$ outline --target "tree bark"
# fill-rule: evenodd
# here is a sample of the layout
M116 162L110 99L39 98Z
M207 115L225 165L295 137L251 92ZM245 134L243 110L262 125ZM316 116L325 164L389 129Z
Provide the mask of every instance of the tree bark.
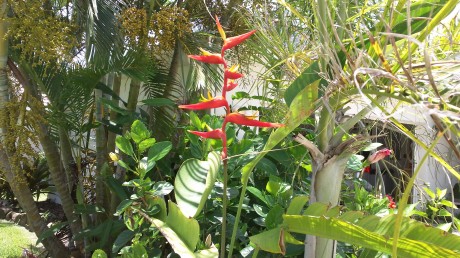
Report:
M38 237L45 231L48 230L45 220L41 216L25 178L20 171L14 171L10 165L11 159L9 159L3 147L0 147L0 167L4 174L13 192L21 207L26 214L29 226ZM53 235L41 241L46 249L50 253L52 257L69 257L69 252L62 242ZM13 167L17 165L16 163Z

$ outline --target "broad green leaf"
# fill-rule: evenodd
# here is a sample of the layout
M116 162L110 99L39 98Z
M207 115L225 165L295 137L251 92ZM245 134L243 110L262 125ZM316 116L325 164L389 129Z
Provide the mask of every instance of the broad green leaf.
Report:
M265 222L267 229L272 229L276 227L282 223L283 222L283 218L282 217L284 213L284 210L282 206L278 204L273 207L270 210L267 215L265 219Z
M155 144L156 142L155 138L149 138L147 139L146 139L140 142L138 148L139 148L139 152L142 153L149 148Z
M411 33L414 34L420 31L427 26L430 19L435 14L442 8L447 1L445 0L436 0L422 1L414 1L411 3L410 14L411 23L410 25L411 29ZM407 35L408 33L407 12L407 8L405 8L400 12L395 12L396 18L393 24L395 24L391 30L392 32Z
M146 99L141 102L147 105L155 107L164 106L170 106L175 105L174 101L171 100L166 98L153 98L149 99Z
M256 246L262 250L272 253L285 254L286 250L285 249L284 243L283 236L284 231L283 228L278 226L278 227L261 233L254 236L249 237L250 241Z
M309 197L305 195L301 196L297 196L293 198L287 210L286 214L289 215L300 215L302 211L309 199Z
M217 174L220 168L221 160L220 155L215 152L209 152L207 161L201 161L197 159L189 159L184 162L179 169L176 176L174 185L175 191L174 191L177 203L183 213L188 217L194 217L198 215L203 207L211 191L214 186Z
M133 231L129 230L125 230L119 234L113 244L112 248L112 252L113 254L117 254L121 248L125 246L134 236L136 233Z
M171 142L167 141L162 141L164 142L159 142L154 144L149 150L148 155L148 162L157 161L167 155L172 148L172 146Z
M347 212L339 216L339 206L331 208L328 204L314 203L307 208L303 215L283 215L284 222L282 226L286 231L291 232L314 235L325 238L333 239L386 253L391 253L393 240L389 237L393 234L394 225L396 220L396 215L388 215L384 217L379 217L372 215L364 215L364 213L355 211ZM415 220L405 217L403 221L397 248L398 254L402 257L457 257L460 253L460 237L448 233ZM266 247L260 249L267 251L272 247Z
M130 141L122 136L117 136L116 139L116 146L123 152L128 155L132 157L134 157L133 147L132 146Z
M285 93L284 98L287 105L290 106L296 96L306 88L310 87L314 82L319 80L322 78L318 75L320 71L318 61L316 61L303 71L302 74L295 79L288 88ZM316 94L317 96L317 91Z
M132 125L131 128L130 134L135 143L138 144L145 140L149 138L151 134L147 128L144 123L143 123L139 120L135 120Z
M258 199L264 203L268 206L269 206L269 203L266 198L264 194L257 188L249 186L248 188L247 186L247 190L254 195Z
M167 217L164 222L160 220L156 219L152 219L152 221L157 228L158 228L168 241L172 247L174 251L182 257L193 257L193 253L196 248L199 238L200 231L198 222L192 218L188 218L182 213L177 205L169 201L169 212Z

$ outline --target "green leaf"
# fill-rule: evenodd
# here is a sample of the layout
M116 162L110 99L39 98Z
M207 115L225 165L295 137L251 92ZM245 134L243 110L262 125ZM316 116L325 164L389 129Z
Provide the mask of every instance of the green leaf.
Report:
M447 1L445 0L432 0L428 1L414 1L411 4L410 16L411 22L410 26L411 28L411 33L414 34L420 31L425 28L432 17L434 13L435 15L442 8ZM407 7L400 11L402 12L396 12L395 15L397 15L395 21L392 23L395 24L391 30L395 33L398 33L404 35L408 35L407 11Z
M268 229L272 229L276 227L282 223L283 222L283 218L282 217L284 213L284 210L282 206L278 204L277 204L269 211L265 219L265 224L267 228Z
M278 173L276 165L273 162L266 158L262 158L258 163L256 166L256 168L261 169L259 170L263 171L269 175L277 175Z
M68 223L67 221L65 222L59 222L55 224L52 225L52 226L45 230L39 235L36 243L37 245L45 239L53 235L59 231L65 226L69 224Z
M301 195L303 196L297 196L293 198L287 210L286 214L291 215L300 215L304 207L308 201L309 199L309 197L305 195Z
M424 192L428 194L431 199L435 199L436 197L435 193L430 189L426 187L423 188L424 191L426 191Z
M138 144L143 141L149 138L151 135L150 131L147 128L144 123L143 123L139 120L135 120L132 125L131 128L130 134L135 143Z
M365 216L363 213L353 211L344 213L339 218L338 206L334 207L330 210L329 205L318 203L310 205L303 215L283 215L284 221L281 227L290 232L313 235L325 238L337 240L386 253L391 253L393 240L389 236L393 235L394 226L396 219L396 215L388 215L382 218L372 215ZM398 242L398 256L405 257L457 257L460 252L460 237L442 231L442 230L430 227L423 223L407 218L403 218L402 228Z
M117 195L119 199L123 200L128 198L126 193L120 181L119 181L113 177L106 177L104 180L104 182L112 192L113 192Z
M142 243L137 243L132 246L132 248L133 256L137 258L148 258L148 255L146 250Z
M116 112L120 114L125 115L129 114L129 111L123 108L119 107L118 102L119 101L115 101L107 99L101 98L103 99L100 99L103 105Z
M135 201L133 200L125 199L127 200L124 200L117 206L116 213L113 215L118 216L120 215Z
M380 143L376 142L377 143L370 143L369 145L362 149L362 151L370 151L376 149L384 144Z
M361 160L363 159L363 156L355 154L348 159L347 164L347 169L349 169L353 171L361 171L362 169L363 164Z
M272 253L285 254L286 250L285 249L283 237L283 234L284 230L280 227L278 227L261 233L254 236L249 237L250 241L256 246L262 250Z
M159 182L155 182L155 183L152 187L153 192L154 190L155 195L160 196L168 195L174 188L169 182L160 181Z
M86 204L75 204L74 207L74 212L77 214L92 214L101 213L105 212L105 209L96 205Z
M316 61L303 71L302 74L295 79L288 88L285 93L284 98L287 105L290 106L294 99L297 95L298 94L310 85L316 81L322 79L319 75L320 70L318 61Z
M248 188L247 186L247 190L260 200L268 206L269 206L269 204L264 194L258 189L254 187L249 186Z
M183 213L189 217L194 217L198 215L203 207L211 191L214 186L217 174L220 168L221 160L220 155L215 152L209 152L207 161L201 161L197 159L190 159L185 161L181 166L176 176L174 185L175 191L174 191L177 203Z
M142 153L146 150L152 146L156 143L156 139L154 138L150 138L146 139L140 142L138 148L139 148L139 152Z
M447 189L444 189L442 190L438 188L436 188L436 194L439 199L440 199L444 198L447 193Z
M133 146L132 148L131 142L127 139L121 136L117 136L116 139L116 146L123 152L128 155L132 157L134 157Z
M120 233L114 242L113 246L112 247L112 252L113 254L117 254L121 248L125 246L134 236L136 234L134 231L128 230L124 230L124 231Z
M106 253L102 250L100 249L98 249L94 251L91 257L92 258L106 258L108 257Z
M189 113L190 120L192 125L199 130L203 129L202 128L202 123L200 119L196 114L196 113L192 111L192 112Z
M162 141L164 142L159 142L154 144L149 150L148 155L148 162L157 161L167 155L172 148L172 146L171 142L167 141Z
M176 105L175 102L169 99L165 98L153 98L149 99L146 99L142 101L141 102L149 106L157 107L164 106L171 106Z

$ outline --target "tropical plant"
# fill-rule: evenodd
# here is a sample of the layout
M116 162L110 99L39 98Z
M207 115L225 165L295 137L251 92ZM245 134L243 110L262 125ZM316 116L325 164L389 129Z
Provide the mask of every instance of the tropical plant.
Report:
M240 203L244 200L246 185L250 175L259 160L270 150L299 126L303 121L316 112L316 130L317 136L313 141L300 136L296 140L304 145L309 151L312 161L312 184L310 196L310 203L320 202L334 205L338 204L343 176L349 158L369 144L370 138L365 135L353 135L349 131L375 107L379 108L396 126L424 149L457 177L458 173L432 150L435 145L428 146L418 140L412 133L393 117L382 104L392 98L409 103L417 103L421 98L418 91L411 86L414 81L412 76L408 74L405 65L413 61L412 56L419 45L412 43L411 37L423 42L436 25L452 11L457 1L448 1L443 5L427 5L422 1L406 6L401 2L394 7L390 2L382 3L383 9L375 8L358 8L349 10L366 10L355 15L351 12L333 11L350 9L354 4L350 2L331 3L327 1L312 2L314 26L309 22L311 17L299 12L294 6L284 1L279 1L299 24L311 30L312 37L321 43L317 61L311 60L304 65L298 76L285 91L284 98L289 107L284 128L280 128L272 134L265 145L264 152L260 154L242 170L242 182L243 186ZM332 257L334 242L321 237L307 236L305 240L305 257ZM358 95L364 102L354 116L348 119L340 119L340 111ZM399 206L395 224L398 230L402 221L402 213L415 177L416 172L407 187ZM422 25L417 23L411 24L409 31L400 24L414 17L425 17L432 14L433 18ZM374 25L366 16L373 17L375 10L383 10L382 21ZM399 230L394 231L392 255L396 256L400 247L398 243ZM398 55L391 67L380 48ZM233 236L237 231L241 210L238 210ZM346 23L355 19L362 20L367 26L362 28L360 23ZM393 37L409 33L409 39L403 35L401 40ZM369 51L364 58L360 49ZM447 105L451 111L458 109L452 105ZM234 246L234 236L230 248L230 255ZM268 50L261 54L273 56ZM383 31L393 30L388 35ZM277 63L286 62L284 58ZM269 41L275 45L278 41ZM312 50L318 48L310 45ZM379 40L374 39L378 35Z
M223 41L223 44L220 53L211 53L202 49L202 55L189 55L190 58L204 63L222 65L224 66L224 78L222 90L222 96L213 97L209 93L209 98L200 103L185 105L180 105L178 108L194 110L199 110L225 107L226 113L221 128L217 129L208 128L208 132L190 131L189 132L202 138L217 139L222 140L222 150L221 154L223 161L223 194L222 198L223 202L222 216L221 247L220 255L225 256L226 250L227 200L228 166L228 152L226 128L227 123L232 123L246 126L269 127L282 127L283 124L258 121L239 113L231 112L227 99L227 93L232 90L237 86L236 80L244 76L237 72L238 65L234 65L229 68L224 56L225 51L235 47L240 44L254 34L255 30L236 36L227 38L225 33L217 17L216 18L217 27ZM208 176L205 187L198 191L195 198L190 203L190 196L192 192L185 187L185 182L191 182L182 178L192 177L189 175L196 172L188 169L179 170L175 183L183 186L175 191L179 207L188 212L184 212L190 216L197 216L201 210L214 184L214 178Z

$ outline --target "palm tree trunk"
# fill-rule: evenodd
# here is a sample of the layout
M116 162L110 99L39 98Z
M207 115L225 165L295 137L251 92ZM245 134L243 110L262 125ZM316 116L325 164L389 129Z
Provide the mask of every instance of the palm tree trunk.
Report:
M39 213L39 211L25 178L20 171L13 171L12 166L9 165L12 159L8 159L8 156L3 148L0 146L0 166L13 192L21 207L26 214L29 226L38 237L45 231L48 230L46 223ZM41 241L52 257L69 257L69 252L62 242L53 235Z
M8 39L5 37L7 30L7 23L3 18L8 9L7 2L3 1L1 6L0 35L0 118L0 147L0 168L4 173L5 177L21 207L26 214L30 228L34 231L37 236L41 235L44 231L48 229L44 220L40 215L32 194L24 176L20 173L14 173L19 171L13 171L12 167L19 168L19 164L10 165L11 158L9 159L3 145L5 136L7 135L6 124L8 114L6 113L5 106L9 99L8 90L7 63L8 57L8 47L7 43ZM43 244L53 257L68 257L68 251L61 241L60 241L53 235L41 241Z
M102 123L96 128L96 204L104 209L108 210L107 204L108 202L106 194L106 188L103 179L103 168L107 161L107 155L108 157L107 148L107 139L105 127ZM102 91L97 89L96 88L95 93L96 110L95 115L97 121L102 121L104 117L104 107L101 101L103 97ZM98 221L102 221L107 217L102 213L98 213Z
M80 218L74 212L74 207L75 203L71 197L71 192L68 187L66 173L62 171L62 162L60 156L59 150L55 142L51 138L49 134L47 125L40 121L36 121L36 128L34 128L36 132L45 155L49 167L51 180L53 181L61 201L64 212L69 223L73 235L75 235L81 231L82 227ZM41 102L41 98L35 85L30 81L33 81L39 85L41 82L37 77L34 71L29 64L22 62L21 67L17 67L11 62L10 68L11 67L15 76L23 86L30 94L34 98L39 102ZM32 111L40 114L44 114L45 110L43 106L34 108L37 109ZM76 242L77 249L83 252L83 246L81 242ZM36 80L31 80L30 78L34 78Z
M115 150L115 144L116 134L112 132L108 132L107 143L107 151L110 152L114 152ZM120 95L121 81L121 75L117 74L116 74L114 78L113 87L112 89L114 93L118 96ZM111 110L109 115L110 117L110 121L114 121L117 117L117 112L113 110ZM114 100L118 105L118 100L111 99Z
M45 124L41 124L36 127L39 140L45 154L48 164L50 172L50 176L55 186L60 198L64 212L68 221L73 235L75 235L81 231L82 229L81 221L78 215L74 214L74 206L75 204L71 196L67 183L66 175L61 170L61 161L58 149L55 143L51 139L48 133L48 130ZM83 251L83 246L81 242L76 243L77 248Z

